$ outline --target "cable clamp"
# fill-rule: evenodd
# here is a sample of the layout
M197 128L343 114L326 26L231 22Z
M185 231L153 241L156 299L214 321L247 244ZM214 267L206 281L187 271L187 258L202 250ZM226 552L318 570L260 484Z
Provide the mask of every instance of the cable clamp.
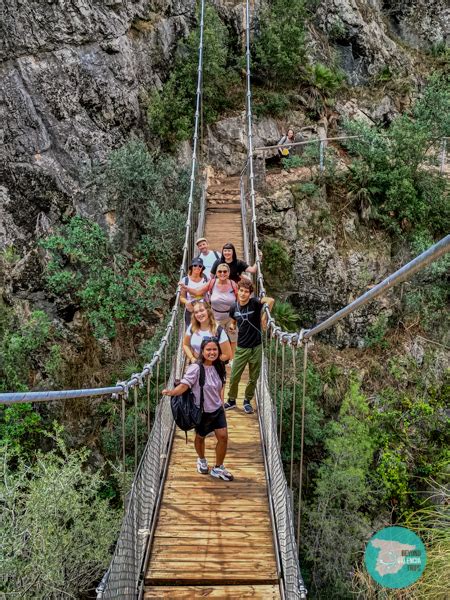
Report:
M303 346L308 344L308 343L312 342L312 339L304 339L305 334L311 330L307 329L303 329L303 328L299 331L298 336L298 344Z
M124 398L124 399L128 399L129 393L129 385L127 381L118 381L115 386L119 386L122 387L122 393L113 394L113 399L117 399L121 396L125 397Z
M138 384L139 388L142 388L144 385L144 381L143 374L142 372L140 373L136 373L132 374L131 379L137 379Z

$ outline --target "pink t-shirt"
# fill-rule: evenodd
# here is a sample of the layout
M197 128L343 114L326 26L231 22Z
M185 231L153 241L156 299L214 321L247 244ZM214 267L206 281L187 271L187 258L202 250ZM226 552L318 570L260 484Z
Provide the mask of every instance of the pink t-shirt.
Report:
M205 366L205 384L203 389L204 393L204 412L213 412L222 406L221 392L223 384L214 366ZM198 382L200 374L200 364L191 364L188 368L180 382L187 385L191 388L196 400L196 404L200 406L200 387Z

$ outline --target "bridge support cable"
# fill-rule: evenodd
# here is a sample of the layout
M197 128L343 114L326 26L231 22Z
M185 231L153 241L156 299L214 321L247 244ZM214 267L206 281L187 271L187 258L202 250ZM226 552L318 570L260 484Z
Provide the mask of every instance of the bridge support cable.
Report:
M263 345L263 364L256 392L259 419L262 435L264 455L266 463L271 512L273 520L275 543L279 559L280 569L281 589L287 599L306 599L306 591L301 574L295 537L292 498L287 484L280 452L278 427L276 409L271 398L272 376L274 366L267 351L273 340L273 331L270 329ZM264 295L264 284L261 271L256 214L253 157L252 110L251 93L250 19L250 9L249 0L246 0L246 116L247 142L247 162L241 174L240 184L244 247L244 256L247 263L255 262L257 266L256 283L256 292L258 296Z

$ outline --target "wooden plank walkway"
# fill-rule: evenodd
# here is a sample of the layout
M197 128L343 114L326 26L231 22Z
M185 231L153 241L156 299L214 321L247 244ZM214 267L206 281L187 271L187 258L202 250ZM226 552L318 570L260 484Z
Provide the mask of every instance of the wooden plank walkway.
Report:
M257 414L247 415L242 410L243 394L247 379L244 373L238 392L238 408L227 413L229 441L225 464L234 476L234 481L227 482L199 474L196 469L196 454L193 444L194 432L189 433L187 446L184 433L176 431L156 529L145 579L145 599L174 599L217 598L235 600L246 598L268 600L280 598L279 581L273 543L273 535L269 509L265 471ZM242 228L225 230L231 223L229 212L218 211L218 205L208 197L206 232L211 248L220 249L223 242L234 241L238 250L238 256L242 256ZM212 434L206 438L206 456L210 465L214 464L216 439ZM212 191L234 184L218 182ZM231 193L229 201L234 203Z

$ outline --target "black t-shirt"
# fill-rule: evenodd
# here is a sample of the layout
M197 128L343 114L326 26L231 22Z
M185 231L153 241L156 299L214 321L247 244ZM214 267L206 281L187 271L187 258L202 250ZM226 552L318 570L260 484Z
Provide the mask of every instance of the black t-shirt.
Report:
M237 283L240 279L240 275L247 269L249 265L244 261L238 259L236 262L226 263L230 269L230 279ZM215 275L217 267L224 262L219 257L214 263L211 269L211 274Z
M232 307L229 312L230 317L237 321L238 331L238 347L247 348L253 348L261 344L262 340L261 331L261 315L263 304L255 297L249 299L248 303L241 307L237 301Z

